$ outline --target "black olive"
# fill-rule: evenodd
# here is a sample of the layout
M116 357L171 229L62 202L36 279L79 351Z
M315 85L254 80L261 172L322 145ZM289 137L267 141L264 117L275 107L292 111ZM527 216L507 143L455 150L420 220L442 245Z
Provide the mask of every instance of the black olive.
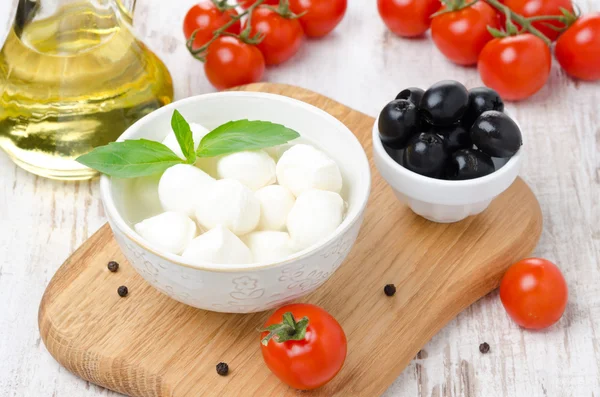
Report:
M451 180L464 180L478 178L492 173L496 170L494 164L490 156L480 151L472 149L462 149L455 152L451 155L446 168L445 178Z
M484 111L495 110L500 112L504 112L504 104L498 93L495 91L486 87L477 87L479 88L474 88L469 91L469 101L467 110L463 118L463 125L469 129L475 121Z
M451 125L457 123L462 117L467 110L468 102L468 91L462 84L456 81L449 80L445 80L432 85L424 94L421 100L419 107L425 120L434 125Z
M493 157L509 158L517 152L522 144L522 137L521 132L517 124L510 117L503 113L498 111L486 111L477 118L470 130L470 135L473 142L480 150Z
M442 138L433 133L423 132L413 137L404 152L402 162L404 167L414 172L422 175L436 178L440 176L443 167L447 158L447 153Z
M418 107L423 96L424 92L424 90L420 88L415 87L411 87L401 91L396 97L396 99L404 99L409 101Z
M457 150L467 148L472 148L473 144L471 140L469 130L460 124L449 126L430 126L426 131L435 133L443 138L446 149L448 153L452 153Z
M402 154L403 150L401 149L393 149L389 147L384 145L384 149L389 156L396 162L401 165L402 165Z
M380 113L378 124L379 130L379 134L383 144L395 149L400 149L404 147L412 135L418 132L419 126L419 117L417 107L407 100L400 99L388 103Z

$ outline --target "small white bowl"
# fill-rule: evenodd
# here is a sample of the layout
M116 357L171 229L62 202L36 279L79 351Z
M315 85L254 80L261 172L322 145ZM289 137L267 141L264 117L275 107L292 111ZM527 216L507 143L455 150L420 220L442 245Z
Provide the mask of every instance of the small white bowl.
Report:
M508 160L493 158L497 170L493 173L477 179L455 181L441 180L420 175L407 169L394 161L386 151L380 139L377 119L374 124L372 131L373 151L374 162L380 174L392 188L397 198L411 208L413 212L431 221L441 223L453 223L482 212L488 207L492 200L509 187L514 181L518 175L523 158L523 145L515 155Z
M340 168L344 183L342 194L348 205L347 213L342 223L329 238L278 263L224 265L207 263L201 266L187 261L180 256L163 252L150 244L134 231L132 224L136 221L124 211L127 187L132 181L102 176L100 184L101 194L108 220L117 241L128 260L142 277L155 288L176 300L201 309L221 312L244 313L268 310L310 293L326 281L338 268L349 253L357 237L369 195L371 182L369 164L363 148L354 135L345 125L326 112L303 102L279 95L250 92L222 92L197 96L178 101L153 112L136 122L118 140L145 138L161 141L170 129L170 120L174 109L179 110L189 122L199 123L210 129L228 121L240 119L265 120L283 124L298 131L302 137L313 143L336 161Z

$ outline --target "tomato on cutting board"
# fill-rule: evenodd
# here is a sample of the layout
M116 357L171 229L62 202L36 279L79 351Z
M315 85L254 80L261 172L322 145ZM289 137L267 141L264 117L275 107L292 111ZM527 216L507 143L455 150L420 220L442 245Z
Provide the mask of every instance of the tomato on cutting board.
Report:
M211 0L204 0L190 8L184 19L183 29L186 40L189 40L194 32L196 33L192 48L197 49L208 43L213 36L213 32L221 27L230 21L232 16L238 15L235 9L228 9L221 11ZM227 33L239 34L241 25L238 20L227 29Z
M524 99L534 94L542 88L549 78L552 59L550 50L543 40L529 33L494 39L486 44L479 57L478 67L481 78L485 85L493 89L505 100L515 101Z
M600 80L600 13L586 15L581 17L558 38L555 48L555 54L556 58L566 73L576 78L589 81Z
M346 357L347 349L347 341L344 331L336 319L320 307L310 304L290 304L279 309L268 319L264 326L264 331L261 335L261 349L264 360L269 369L281 380L293 388L301 390L311 390L322 386L335 377L342 367Z
M209 45L204 66L205 73L208 79L215 88L222 90L236 86L260 81L264 73L265 67L265 63L263 55L257 47L243 42L238 37L222 36Z
M294 17L286 17L281 15L277 12L270 8L260 6L252 11L250 38L258 34L262 34L264 38L257 46L264 56L267 65L276 65L284 62L289 59L297 53L303 41L304 35L300 22Z
M396 34L403 37L415 37L424 34L429 28L431 24L431 15L440 9L441 4L439 0L378 0L377 3L379 13L387 27Z
M512 265L505 274L500 284L500 298L508 314L516 323L525 328L532 329L541 329L551 326L559 320L565 311L568 297L568 288L560 269L550 261L539 258L529 258L518 262Z
M454 11L449 10L434 17L431 23L431 32L432 38L436 46L448 59L457 64L462 65L476 65L480 53L484 47L494 37L488 32L487 26L498 29L500 27L497 13L491 6L484 2L480 1L470 6Z

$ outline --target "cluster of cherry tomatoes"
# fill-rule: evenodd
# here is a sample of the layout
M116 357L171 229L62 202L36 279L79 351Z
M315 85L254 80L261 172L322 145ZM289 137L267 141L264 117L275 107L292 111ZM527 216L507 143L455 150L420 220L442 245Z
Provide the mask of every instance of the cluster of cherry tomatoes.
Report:
M190 52L204 63L205 74L212 85L219 89L225 89L244 84L260 81L264 73L266 65L278 65L293 57L299 50L305 37L318 38L329 34L343 18L347 7L347 0L244 0L235 5L229 5L226 0L203 0L198 4L193 6L186 14L183 28Z
M552 59L551 51L552 43L556 42L554 49L555 57L567 74L582 80L600 80L600 13L579 16L571 0L378 0L378 10L384 22L391 31L403 37L417 37L423 35L430 27L432 40L444 56L454 63L466 66L477 65L482 81L497 92L506 100L521 100L533 95L545 85L550 75Z

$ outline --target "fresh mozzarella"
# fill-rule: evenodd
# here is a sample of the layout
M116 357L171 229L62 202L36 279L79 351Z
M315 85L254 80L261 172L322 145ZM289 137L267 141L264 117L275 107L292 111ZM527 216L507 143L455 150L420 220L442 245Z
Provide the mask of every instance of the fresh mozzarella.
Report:
M182 257L196 264L201 265L206 263L221 264L247 264L253 262L250 249L234 234L230 230L220 225L199 236L190 242L187 248L183 253Z
M177 254L181 254L196 235L197 231L196 223L184 214L179 212L165 212L137 223L134 227L137 233L150 243L153 246L170 253Z
M337 193L341 192L342 184L342 179L340 171L337 165L334 161L321 151L309 145L303 144L298 144L285 151L277 163L276 170L277 179L279 184L286 187L297 197L307 190L312 189L317 189L331 191Z

